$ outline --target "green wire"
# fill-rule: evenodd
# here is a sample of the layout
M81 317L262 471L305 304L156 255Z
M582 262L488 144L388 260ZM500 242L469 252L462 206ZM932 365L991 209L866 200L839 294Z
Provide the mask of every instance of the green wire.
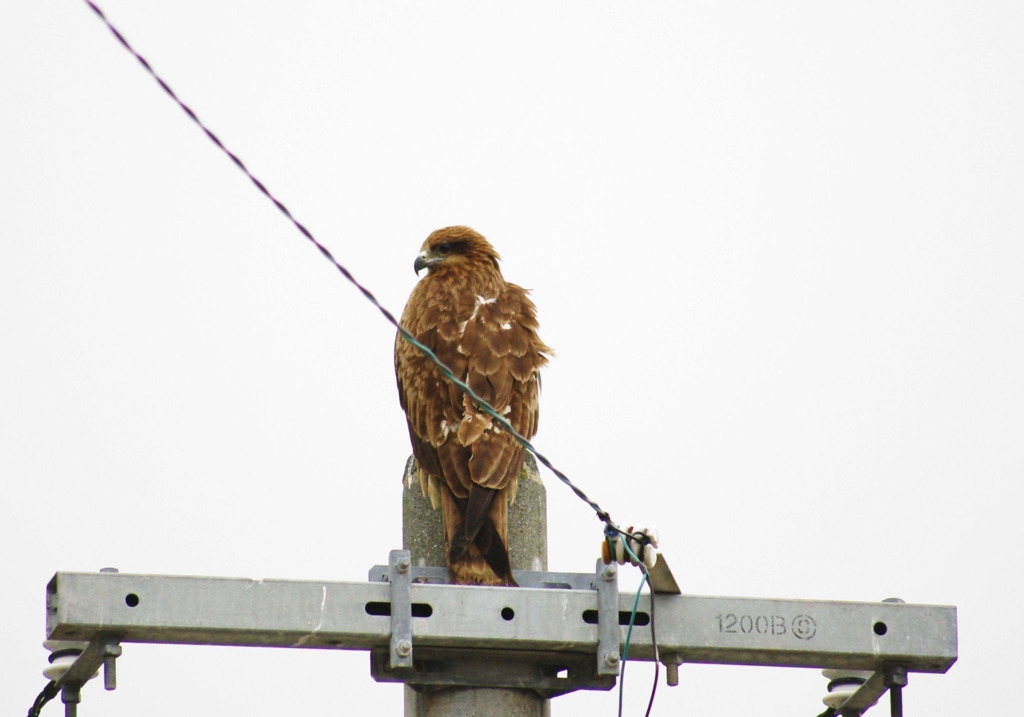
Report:
M624 677L632 631L638 610L639 600L645 583L651 587L651 613L652 643L655 655L655 669L654 686L647 710L649 716L654 700L654 691L657 687L658 671L658 651L653 629L654 611L654 604L653 587L650 581L650 576L647 567L631 549L628 544L627 536L621 535L618 539L622 542L624 549L637 565L642 572L644 579L640 583L636 593L622 653L619 681L619 693L618 716L622 717L623 711Z
M630 548L626 539L620 537L619 539L622 543L625 550L628 554L640 568L643 574L645 579L641 581L636 593L634 603L629 622L626 638L623 649L622 660L624 663L628 658L628 653L632 631L638 609L639 601L644 585L647 580L647 567Z
M624 663L628 658L628 654L631 637L631 633L634 625L636 615L638 611L638 605L645 582L642 579L636 593L625 642L623 649L622 660Z

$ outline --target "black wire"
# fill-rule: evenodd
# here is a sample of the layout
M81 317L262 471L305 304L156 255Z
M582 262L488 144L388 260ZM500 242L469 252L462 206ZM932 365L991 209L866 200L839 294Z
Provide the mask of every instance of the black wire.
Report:
M618 693L618 717L622 717L623 713L624 690L625 680L625 672L628 661L628 652L637 614L639 609L639 600L643 585L641 581L641 585L637 588L635 596L628 626L626 642L622 652L619 672ZM624 547L631 557L635 557L627 544L623 543ZM644 566L638 563L643 571Z
M645 717L650 717L652 710L658 686L660 667L659 653L657 643L655 628L655 595L654 590L649 573L645 565L644 570L644 576L650 590L650 624L652 645L654 650L654 660L655 668L653 682L649 702L645 713Z
M468 386L456 378L450 369L429 349L416 340L414 336L398 322L394 315L381 304L371 291L357 281L352 273L336 259L327 247L320 243L313 235L263 183L255 177L241 159L226 147L189 106L182 101L163 78L158 75L150 64L127 40L92 0L83 0L103 22L119 42L144 68L165 92L205 134L247 177L324 257L378 309L390 324L396 328L399 334L426 355L458 389L470 396L482 409L496 420L579 498L593 510L598 518L607 525L616 529L609 514L590 498L561 471L557 468L524 437L517 432L506 419L485 401L474 394Z
M441 368L457 387L462 388L449 369L428 349L420 344L375 297L370 291L357 281L351 273L312 234L250 171L239 157L229 150L221 141L178 96L114 26L98 6L90 0L84 0L127 51L131 53L160 86L219 149L223 151L250 180L292 223L320 252L330 262L374 305L405 339L421 350ZM575 495L590 506L600 520L606 524L606 534L612 532L627 537L633 537L613 523L609 514L575 485L544 456L537 451L524 437L517 436L522 444L544 465L572 490ZM645 579L651 592L651 612L650 616L652 640L655 656L655 670L654 681L646 713L649 717L655 697L660 669L654 622L654 593L648 570L641 564ZM37 698L27 717L37 717L42 706L57 694L56 683L52 681ZM500 416L483 400L471 395L484 409L488 408L500 420ZM620 688L619 703L619 714L622 715L622 692ZM625 670L625 660L620 671L623 677Z
M655 627L655 596L654 589L647 566L641 560L636 563L643 573L643 577L650 591L650 619L651 637L654 654L654 675L650 697L645 713L645 717L650 717L652 710L657 690L660 671L660 657L657 643ZM618 701L618 717L623 717L623 703L625 670L628 660L623 658L621 665L619 678ZM629 535L627 532L622 535Z
M36 698L28 712L26 717L38 717L43 706L55 697L59 692L56 681L50 681L44 688Z

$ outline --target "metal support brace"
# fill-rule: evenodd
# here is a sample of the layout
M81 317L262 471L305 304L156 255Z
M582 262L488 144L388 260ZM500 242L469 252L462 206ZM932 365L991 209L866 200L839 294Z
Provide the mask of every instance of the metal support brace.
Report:
M381 650L371 650L371 674L377 682L401 682L420 692L427 693L450 687L481 687L531 690L547 699L582 689L591 690L609 690L615 686L615 676L594 676L593 656L585 653L576 654L545 651L504 650L481 648L454 649L450 648L418 647L414 672L391 670Z
M838 713L844 717L861 715L876 703L889 690L893 716L902 715L902 687L908 683L908 677L906 668L899 666L888 666L875 672L837 709Z
M65 717L76 717L78 704L81 700L81 688L102 666L104 673L104 686L107 691L116 689L116 658L122 654L122 648L116 639L97 635L76 659L56 683L56 688L60 690L62 702L65 706Z
M596 669L597 675L619 675L620 656L619 650L620 640L618 597L618 568L615 563L605 564L598 559L596 570L597 574L594 585L598 595L598 643Z
M594 590L594 576L590 573L574 573L514 570L512 574L521 588L578 590ZM409 570L412 584L444 585L448 583L449 573L446 567L413 565ZM390 579L390 567L385 565L376 565L367 572L369 581L377 583L387 583Z
M392 550L389 554L389 589L391 626L390 649L390 668L393 670L413 668L412 617L411 584L411 555L409 550Z

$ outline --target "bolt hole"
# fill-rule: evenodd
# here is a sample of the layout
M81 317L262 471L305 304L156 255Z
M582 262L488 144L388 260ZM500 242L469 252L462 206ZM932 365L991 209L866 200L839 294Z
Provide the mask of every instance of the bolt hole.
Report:
M876 622L873 626L873 630L876 635L882 636L887 633L887 625L883 622Z
M515 614L513 609L509 607L504 607L501 611L501 616L505 621L510 621L514 618Z
M139 605L140 600L138 596L134 593L130 593L125 596L125 604L129 607L133 608Z

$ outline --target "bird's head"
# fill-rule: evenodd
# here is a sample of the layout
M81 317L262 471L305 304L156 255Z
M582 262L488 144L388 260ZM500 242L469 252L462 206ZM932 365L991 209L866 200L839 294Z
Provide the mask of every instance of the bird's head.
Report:
M436 230L430 234L423 244L414 264L414 268L417 274L423 269L433 272L445 268L451 268L476 264L498 268L499 255L486 239L480 234L467 226L452 226Z

